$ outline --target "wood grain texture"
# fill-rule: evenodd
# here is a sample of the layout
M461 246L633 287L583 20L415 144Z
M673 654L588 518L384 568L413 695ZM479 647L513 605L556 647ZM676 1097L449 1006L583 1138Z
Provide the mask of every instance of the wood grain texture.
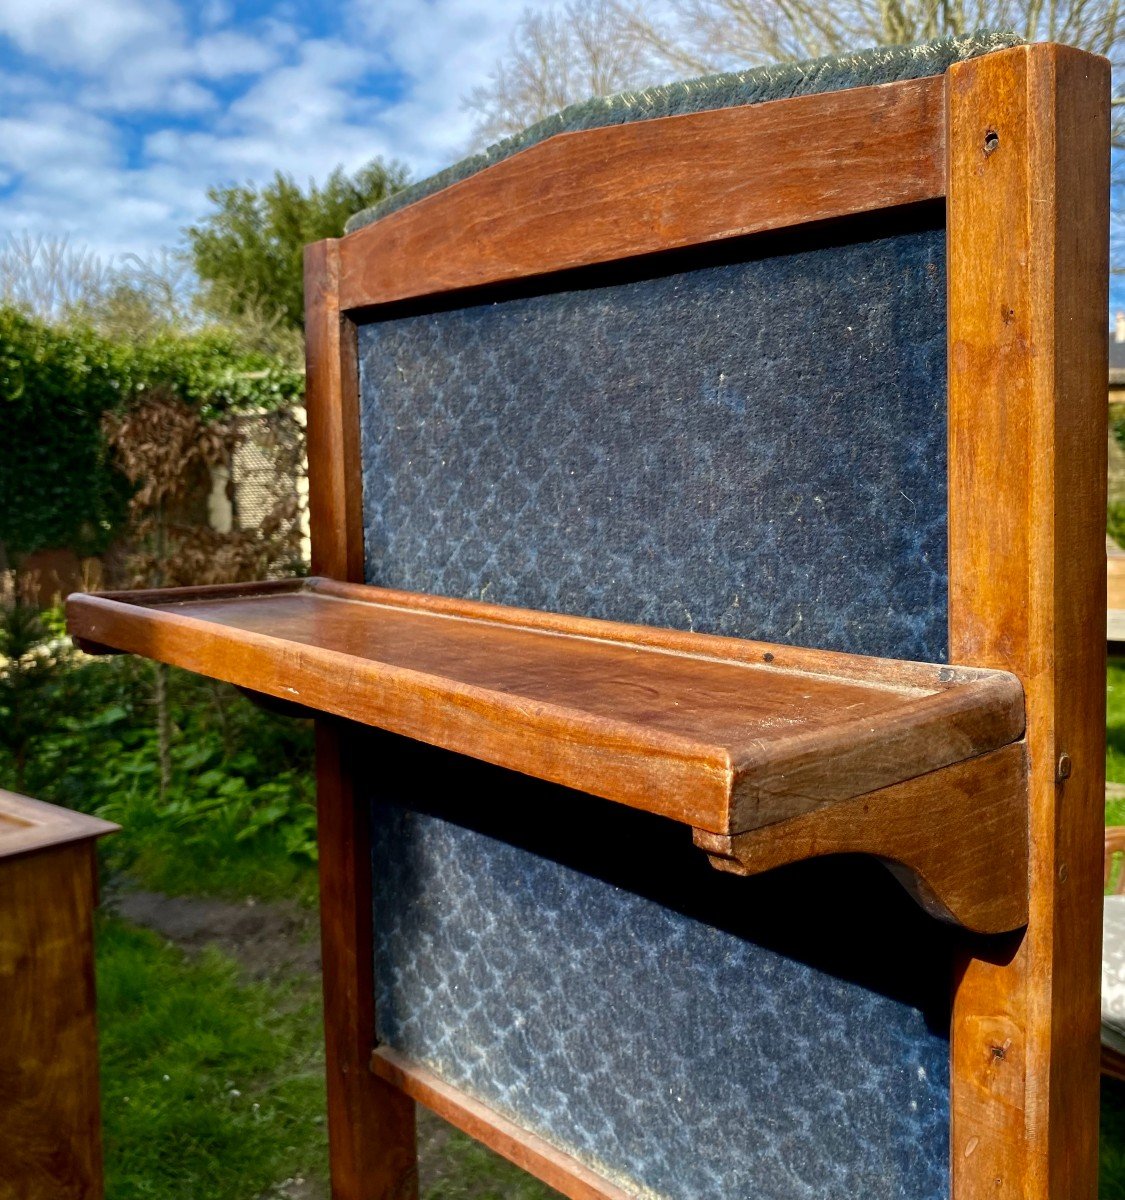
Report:
M500 607L448 601L439 613L427 598L312 580L254 597L239 588L227 599L177 589L135 604L129 594L72 597L67 608L71 628L89 643L109 644L358 722L378 727L725 835L766 826L984 753L1019 739L1024 729L1021 688L1011 675L773 646L714 636L684 634L524 612L518 624Z
M120 830L118 825L85 814L35 800L0 789L0 860L73 842L86 841Z
M0 860L0 1168L0 1200L100 1200L103 1194L96 1026L95 1022L92 913L97 875L92 840L70 841L71 831L64 826L59 846L40 845L34 853L23 853ZM37 809L31 816L36 822L43 816Z
M557 135L347 236L340 242L339 305L347 310L528 277L942 197L945 185L943 78L932 77Z
M319 874L330 1158L333 1200L417 1200L418 1186L414 1103L395 1086L369 1072L369 1058L376 1041L374 994L372 863L369 806L355 797L346 728L321 717L316 726Z
M361 580L363 576L362 496L359 438L358 373L355 325L341 313L339 298L339 243L333 239L310 244L305 251L307 440L309 467L309 508L313 571L340 580Z
M937 918L979 933L1003 933L1027 924L1027 773L1025 745L1018 743L939 771L751 832L726 838L696 830L695 844L709 853L714 866L741 875L752 875L800 860L842 853L865 853L881 858L923 907Z
M414 1103L396 1088L369 1073L369 1056L375 1042L371 838L368 807L356 799L348 756L349 734L341 722L317 720L316 740L319 876L331 1185L333 1200L417 1200L418 1188ZM355 328L338 310L338 243L327 240L306 249L306 321L308 444L313 567L341 580L362 579L363 559Z
M429 1070L410 1061L388 1047L378 1047L371 1056L371 1069L376 1076L400 1089L453 1125L572 1200L637 1200L633 1193L626 1192L605 1180L578 1161L479 1102L451 1087Z
M1026 687L1030 794L1030 908L1028 929L1015 947L995 947L966 962L956 991L952 1032L952 1160L954 1200L1093 1200L1097 1193L1098 1055L1104 716L1106 357L1109 69L1105 60L1059 46L1038 45L1005 51L952 67L949 75L950 655L956 661L1014 671Z

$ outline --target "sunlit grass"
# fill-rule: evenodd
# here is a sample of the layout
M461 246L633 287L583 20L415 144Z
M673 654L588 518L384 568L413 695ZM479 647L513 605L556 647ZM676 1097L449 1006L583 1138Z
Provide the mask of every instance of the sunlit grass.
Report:
M281 986L240 982L235 965L213 950L192 960L150 933L106 917L98 925L98 995L108 1200L249 1200L268 1195L299 1166L308 1171L326 1171L323 1065L320 1053L318 988L299 982Z

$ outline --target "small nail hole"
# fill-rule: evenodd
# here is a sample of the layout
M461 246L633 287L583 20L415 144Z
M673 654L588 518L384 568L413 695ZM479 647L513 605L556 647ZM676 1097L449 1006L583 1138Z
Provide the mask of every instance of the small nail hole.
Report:
M994 130L988 130L985 135L984 140L984 153L988 157L998 149L1000 140L998 133Z

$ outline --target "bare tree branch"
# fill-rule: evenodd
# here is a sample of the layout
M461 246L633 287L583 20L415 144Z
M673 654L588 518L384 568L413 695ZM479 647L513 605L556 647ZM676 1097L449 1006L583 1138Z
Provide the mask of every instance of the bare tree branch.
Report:
M877 45L906 44L943 36L961 36L985 29L1013 32L1028 42L1048 40L1072 44L1110 58L1114 75L1113 136L1115 149L1113 223L1114 260L1125 260L1125 206L1117 201L1125 194L1125 47L1125 0L839 0L662 0L571 0L550 10L525 13L512 36L507 55L497 63L488 84L475 90L465 103L478 114L477 137L481 144L516 132L574 102L618 91L632 90L683 77L836 54Z
M1125 94L1125 9L1121 0L844 0L840 4L814 0L667 0L658 8L641 0L572 0L554 9L525 13L513 34L507 55L496 65L489 82L467 97L467 106L479 114L478 137L482 142L515 132L573 102L683 76L842 53L874 45L897 45L984 29L1011 30L1028 41L1053 40L1077 45L1112 59L1119 90Z

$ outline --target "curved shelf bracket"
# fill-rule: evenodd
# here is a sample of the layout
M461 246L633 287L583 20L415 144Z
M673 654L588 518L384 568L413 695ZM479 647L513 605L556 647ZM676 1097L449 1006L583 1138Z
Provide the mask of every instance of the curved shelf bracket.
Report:
M1025 926L1028 919L1028 807L1026 746L1021 741L934 772L761 827L725 836L695 828L694 840L717 869L747 877L802 860L837 854L867 854L881 859L918 902L933 916L985 935L1006 932Z

